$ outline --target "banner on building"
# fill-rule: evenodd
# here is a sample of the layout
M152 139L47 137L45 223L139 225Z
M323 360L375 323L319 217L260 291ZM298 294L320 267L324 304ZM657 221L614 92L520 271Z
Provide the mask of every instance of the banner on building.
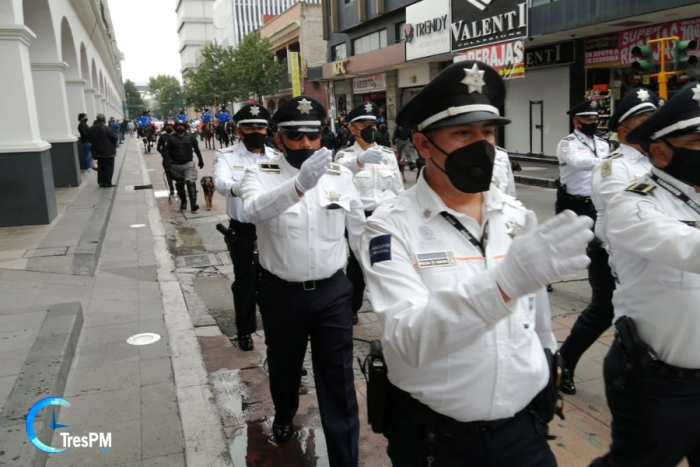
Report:
M450 52L450 29L449 0L425 0L406 7L405 41L406 53L406 61Z
M608 35L586 38L584 47L585 53L585 68L606 67L629 67L635 60L630 51L637 45L644 45L650 40L666 37L676 36L683 40L691 40L700 41L700 18L695 18L639 28L631 29ZM672 60L672 43L668 43L665 51L667 61ZM660 45L654 45L654 60L658 62L660 58ZM690 55L700 55L700 50L689 51Z
M356 94L370 93L374 91L386 90L386 73L380 73L374 75L359 77L353 79L353 93Z
M292 85L292 97L296 97L301 95L301 80L299 62L299 52L289 52L290 68L290 77Z
M503 79L525 78L525 63L524 40L518 40L496 44L489 46L470 49L454 57L454 63L469 60L480 61L489 65L496 70Z
M452 51L458 51L500 42L518 39L527 37L528 27L528 2L521 0L451 0L451 43Z

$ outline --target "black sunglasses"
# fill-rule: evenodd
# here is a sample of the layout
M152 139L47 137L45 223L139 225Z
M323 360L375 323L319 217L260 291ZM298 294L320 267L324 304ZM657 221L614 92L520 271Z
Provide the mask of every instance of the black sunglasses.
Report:
M302 132L294 130L284 130L284 136L293 141L301 141L305 137L307 137L309 141L315 141L321 138L321 132Z

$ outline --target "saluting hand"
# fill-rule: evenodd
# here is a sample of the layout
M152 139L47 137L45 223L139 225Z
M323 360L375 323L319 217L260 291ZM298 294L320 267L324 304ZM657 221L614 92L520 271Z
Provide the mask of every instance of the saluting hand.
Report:
M382 162L384 158L384 153L382 149L378 146L373 146L362 153L358 157L358 162L363 165L369 163L373 164L377 164Z
M332 152L326 148L321 148L302 163L299 174L295 177L295 186L299 192L304 193L316 186L320 178L327 170L327 165L332 161Z

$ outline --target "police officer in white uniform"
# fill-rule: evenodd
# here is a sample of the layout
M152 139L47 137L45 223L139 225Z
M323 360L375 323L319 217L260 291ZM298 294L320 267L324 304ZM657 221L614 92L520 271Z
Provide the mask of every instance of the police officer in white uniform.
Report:
M368 218L379 205L390 201L404 191L401 173L394 152L389 148L379 145L375 142L377 134L376 124L380 114L379 107L372 102L364 102L353 109L346 117L350 132L355 137L355 143L351 146L338 152L336 156L336 162L348 168L354 175L354 181L359 190L365 214ZM347 275L354 287L353 300L353 322L357 324L357 313L362 306L365 284L362 270L357 260L351 250L347 271Z
M391 384L384 433L389 442L388 453L394 467L437 465L450 466L544 467L557 465L542 429L527 408L548 382L550 376L544 349L556 350L545 285L559 276L586 267L589 258L577 252L593 237L591 219L566 211L538 228L535 214L491 184L496 149L488 141L497 126L509 123L496 108L505 100L505 86L497 72L481 62L467 61L448 66L399 112L396 124L414 129L413 143L427 164L415 187L396 198L391 204L380 206L368 220L362 243L362 258L373 308L383 325L382 343Z
M238 346L246 352L255 349L251 335L257 330L256 313L256 296L259 271L255 264L254 256L256 237L255 225L250 222L244 210L241 195L241 183L245 168L281 155L274 150L265 146L270 115L268 110L256 104L246 104L232 117L237 124L237 133L241 141L228 148L217 150L213 170L214 183L218 192L226 198L229 227L226 238L233 265L234 281L231 287L234 305Z
M612 415L612 443L610 453L593 462L592 466L641 467L675 467L686 457L691 467L700 466L700 292L700 135L700 83L690 83L680 90L661 108L626 136L627 143L641 145L648 154L653 165L650 175L613 198L608 206L606 220L606 238L610 245L611 261L619 281L614 297L616 338L604 362L604 373L607 399ZM636 326L639 341L630 343L630 322Z
M494 169L492 180L492 182L499 190L508 195L514 197L516 196L514 176L510 160L507 151L503 148L496 146Z
M301 369L309 337L311 343L313 367L320 412L331 467L356 467L358 463L359 420L352 365L353 354L351 297L352 285L343 272L347 259L347 245L343 233L347 227L350 246L357 251L365 220L362 205L350 171L339 165L331 163L332 151L320 147L321 123L326 117L326 109L312 97L300 96L291 99L278 109L270 122L278 126L277 143L285 155L275 162L263 162L246 170L243 181L244 210L257 228L261 275L258 300L265 330L271 393L275 408L273 434L278 442L288 441L294 433L292 422L298 408Z
M580 103L568 112L573 118L574 132L560 142L557 149L560 171L555 211L560 212L565 209L569 209L580 215L586 215L596 220L596 210L591 198L592 194L592 172L609 153L609 144L595 134L597 128L598 102L593 100ZM591 262L588 272L592 295L589 305L581 314L572 328L571 333L562 346L560 351L567 368L562 385L562 391L568 394L575 394L574 373L576 365L584 352L600 335L598 323L605 321L612 315L612 295L614 288L614 282L601 241L597 239L589 244L587 252Z

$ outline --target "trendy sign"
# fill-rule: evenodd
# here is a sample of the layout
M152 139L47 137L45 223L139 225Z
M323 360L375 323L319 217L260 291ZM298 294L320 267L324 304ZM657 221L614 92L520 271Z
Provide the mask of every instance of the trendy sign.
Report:
M472 49L470 49L454 57L454 63L461 61L470 60L480 61L489 65L493 68L505 79L525 78L525 60L524 40L516 40L490 46Z
M452 21L451 28L451 42L452 52L495 43L527 37L527 19L528 5L527 1L517 0L451 0Z
M585 68L608 67L613 67L617 66L626 67L630 66L635 60L630 51L637 45L644 45L650 40L666 37L676 36L683 40L691 40L700 41L700 18L695 18L656 25L648 27L631 29L608 35L586 38L584 47L585 53ZM667 44L665 52L667 60L672 60L671 43ZM654 45L654 60L658 61L660 57L660 45ZM700 55L700 50L689 51L689 55Z
M450 42L449 37L450 33L449 0L425 0L406 7L405 43L406 49L406 61L450 52Z

